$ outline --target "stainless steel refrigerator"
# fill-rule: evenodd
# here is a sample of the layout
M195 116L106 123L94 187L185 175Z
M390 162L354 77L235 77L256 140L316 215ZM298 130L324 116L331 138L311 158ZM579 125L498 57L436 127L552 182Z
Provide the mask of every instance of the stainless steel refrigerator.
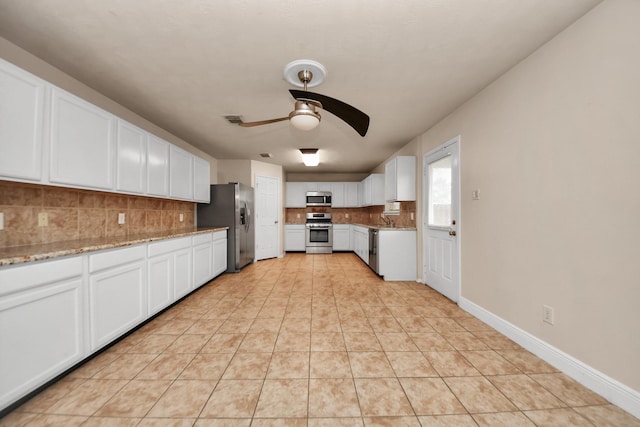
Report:
M199 203L197 209L197 227L217 226L228 227L227 260L228 267L226 272L239 272L241 268L254 261L255 242L254 221L253 215L254 209L254 188L240 183L231 183L227 184L217 184L210 187L210 204Z

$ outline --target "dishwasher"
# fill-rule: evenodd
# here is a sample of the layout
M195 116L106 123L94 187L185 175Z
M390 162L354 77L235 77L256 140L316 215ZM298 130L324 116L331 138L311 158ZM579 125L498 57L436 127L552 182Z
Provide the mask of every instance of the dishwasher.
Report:
M369 228L369 265L372 270L378 274L379 274L378 257L378 246L379 240L378 238L379 234L379 230L371 228Z

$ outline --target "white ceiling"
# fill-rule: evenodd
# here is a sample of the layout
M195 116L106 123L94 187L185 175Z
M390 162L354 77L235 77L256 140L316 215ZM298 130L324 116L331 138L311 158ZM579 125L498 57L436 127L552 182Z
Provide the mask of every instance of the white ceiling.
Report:
M261 159L258 153L269 152L275 157L266 161L283 165L287 172L307 172L296 149L309 147L320 148L321 164L314 172L367 172L430 127L595 6L602 0L311 0L38 0L0 0L0 35L218 159ZM226 122L224 114L241 114L246 122L285 116L294 108L288 85L282 75L285 64L297 59L311 59L321 62L329 71L323 84L311 90L340 99L366 112L371 118L369 133L363 138L338 118L323 111L321 126L310 132L295 130L287 121L253 128L243 128Z

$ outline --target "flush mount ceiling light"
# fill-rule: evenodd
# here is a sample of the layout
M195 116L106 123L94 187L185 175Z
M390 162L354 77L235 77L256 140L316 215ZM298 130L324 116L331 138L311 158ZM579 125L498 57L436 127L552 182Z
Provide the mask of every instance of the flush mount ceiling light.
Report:
M302 157L303 162L306 166L310 166L314 167L319 165L319 156L317 148L305 148L300 150Z

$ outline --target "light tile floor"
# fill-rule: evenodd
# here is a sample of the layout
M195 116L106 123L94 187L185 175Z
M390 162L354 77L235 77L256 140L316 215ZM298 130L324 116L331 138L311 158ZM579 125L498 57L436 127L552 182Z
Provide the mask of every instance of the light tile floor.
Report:
M430 288L414 282L383 282L353 254L314 255L288 254L284 258L257 262L236 275L226 273L49 387L0 420L2 426L364 426L640 426L640 421L582 386L473 317Z

